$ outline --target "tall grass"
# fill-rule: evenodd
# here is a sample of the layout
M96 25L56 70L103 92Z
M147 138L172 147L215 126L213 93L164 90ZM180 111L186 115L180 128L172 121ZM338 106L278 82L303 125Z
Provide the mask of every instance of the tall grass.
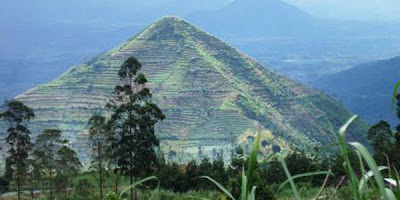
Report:
M380 171L390 169L386 166L378 166L366 147L360 143L356 142L347 142L346 135L345 133L348 127L358 116L353 116L339 129L339 133L335 137L340 151L340 155L344 161L343 166L349 181L349 186L353 195L354 200L374 199L395 200L396 198L392 190L386 187L384 181L384 179ZM260 146L260 131L258 131L255 142L252 148L251 154L249 156L247 172L243 169L242 174L241 193L240 200L254 200L256 188L253 184L252 179L254 172L258 169L257 162L257 156ZM310 172L292 176L286 164L284 155L279 154L269 156L268 161L273 157L276 157L281 164L287 178L287 180L279 187L278 192L285 184L289 183L293 196L296 200L300 200L301 196L294 181L295 179L308 176L322 175L325 174L326 176L324 183L316 195L315 199L318 199L325 188L328 177L332 174L330 171ZM361 178L358 177L350 160L349 156L354 150L357 155L360 163ZM228 189L210 177L206 176L200 177L207 179L213 183L231 199L236 200L234 196L230 193ZM366 172L366 165L370 170Z
M259 151L260 147L261 133L261 129L259 129L250 154L248 160L247 167L247 171L245 171L243 166L242 173L242 177L241 190L240 199L243 200L255 200L256 186L253 185L253 175L255 171L259 169L260 165L259 163L258 165L258 158L257 158ZM228 189L224 187L224 186L208 176L202 176L199 178L202 178L207 179L213 183L231 199L236 200L235 198ZM271 160L272 159L274 155L271 154L271 155L266 158L263 162L267 162Z
M385 187L384 179L381 173L382 170L390 169L386 166L378 166L372 156L369 152L365 146L357 142L347 142L345 133L349 125L355 120L357 116L353 116L340 128L339 135L335 137L338 141L338 146L341 151L341 155L344 160L343 166L349 180L349 184L351 189L353 193L353 199L358 200L370 199L374 199L395 200L396 198L392 190ZM360 179L358 178L356 173L350 162L349 155L351 151L355 151L360 161L360 170L362 174ZM300 195L295 187L293 182L291 182L291 187L293 192L296 199L300 199ZM281 157L281 162L283 167L287 171L286 165ZM366 163L370 170L367 173L364 163ZM286 172L289 180L292 179L290 173Z
M343 166L349 182L349 186L352 192L354 200L376 199L391 200L397 200L391 188L387 188L384 182L384 178L381 173L382 170L390 170L390 166L378 166L366 147L360 143L356 142L347 142L346 135L346 131L349 126L357 117L356 115L348 120L339 130L338 134L334 136L337 142L337 145L340 151L340 155L344 161ZM248 160L246 172L243 166L240 200L255 200L256 188L253 184L253 175L259 167L257 156L260 148L261 131L259 129ZM328 178L332 173L329 171L314 172L304 173L292 176L286 164L284 155L280 154L272 154L262 162L267 162L276 157L281 164L287 178L280 186L278 191L285 185L289 183L293 196L297 200L301 200L301 196L294 181L295 179L310 176L321 175L325 174L326 176L325 180L314 199L318 199L325 188ZM207 179L217 186L226 196L233 200L236 200L230 191L221 184L209 176L202 176L198 178ZM353 151L357 154L360 165L360 169L361 175L359 179L352 165L349 156ZM119 199L131 188L133 188L147 181L158 178L153 176L144 179L132 185L126 189L120 194ZM400 87L400 82L395 85L391 106L393 113L396 98ZM397 179L396 181L399 185L400 179L397 170L395 169ZM365 164L371 169L367 172ZM192 197L196 199L206 199L202 198ZM154 194L159 193L157 188L157 190ZM153 199L154 195L151 196Z
M240 200L255 200L256 198L255 193L256 195L256 186L253 185L253 178L254 174L258 169L262 165L258 164L258 160L257 156L260 149L261 128L257 132L256 139L252 147L252 149L248 159L247 170L242 169L242 178L241 189ZM329 175L330 173L329 171L321 172L315 172L307 173L295 176L291 176L289 171L284 160L284 156L280 154L270 154L266 159L261 162L265 163L269 161L276 156L281 163L286 175L287 175L288 179L279 187L278 191L287 183L289 183L293 191L293 194L296 200L301 200L300 195L294 182L295 179L308 176L320 175L325 174ZM234 196L230 193L228 189L221 184L215 180L208 176L201 176L200 178L207 179L213 183L231 199L236 200Z

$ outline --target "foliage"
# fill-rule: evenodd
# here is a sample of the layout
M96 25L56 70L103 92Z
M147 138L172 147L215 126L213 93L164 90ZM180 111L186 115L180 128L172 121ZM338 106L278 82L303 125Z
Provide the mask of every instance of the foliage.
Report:
M368 138L374 151L374 158L377 163L381 165L391 165L397 169L400 167L400 134L399 130L400 125L397 127L395 132L393 133L390 126L387 122L382 120L377 123L370 128L368 132ZM397 116L400 120L400 95L397 95Z
M121 200L121 199L118 194L114 193L115 192L111 192L107 194L106 195L104 198L104 200Z
M395 84L393 91L392 99L391 104L391 108L392 112L394 111L396 99L398 99L399 94L398 96L400 86L400 82L399 82Z
M133 182L133 176L142 176L149 173L157 160L154 150L154 146L159 146L159 141L156 137L154 132L155 124L159 121L164 119L165 117L161 110L156 104L152 103L152 96L149 89L146 87L147 79L142 73L139 73L141 66L140 62L134 57L129 57L124 63L118 72L121 84L115 87L115 98L107 106L114 111L110 120L114 134L112 147L115 148L118 164L124 172L130 176L131 185ZM131 190L131 199L133 199L133 195Z
M0 195L8 191L9 189L9 182L2 177L0 177Z
M159 170L156 174L156 175L161 181L161 188L175 192L183 192L187 191L186 186L186 182L185 175L178 164L174 163L170 164L161 166Z
M6 111L0 114L0 119L4 120L8 125L6 141L9 147L8 153L9 155L6 159L6 169L10 179L16 176L15 180L17 184L17 189L18 199L22 199L20 195L28 165L28 157L33 145L30 138L31 131L27 128L26 123L35 117L34 113L32 109L26 106L21 102L16 100L12 100L7 103L6 107Z
M381 173L382 170L389 169L386 167L378 166L373 158L366 148L361 144L357 142L353 142L347 143L346 138L345 132L347 128L356 117L354 116L346 122L341 128L337 137L338 142L338 146L341 151L341 155L344 159L343 167L344 167L350 183L349 185L352 191L352 198L356 200L367 199L374 199L374 198L387 200L396 199L392 190L387 188L385 186L383 177ZM361 178L359 179L352 165L351 165L349 157L351 149L350 146L352 146L357 154L360 161ZM284 167L293 192L296 198L296 199L300 199L300 195L296 188L296 187L290 174L282 158L280 158L283 167ZM366 163L370 170L367 173L364 163ZM320 191L324 190L325 184L322 186ZM321 192L318 192L317 197L319 196ZM305 173L307 174L302 174L308 176L309 174ZM374 179L370 179L373 175Z
M397 101L397 118L400 119L400 95L399 93L396 97ZM400 123L396 128L397 133L396 136L398 141L400 141ZM400 87L400 83L399 81L399 85Z
M256 190L256 186L253 185L254 179L254 173L258 170L260 166L258 163L258 159L257 157L259 152L260 146L260 140L261 136L260 134L260 130L259 130L251 152L247 163L247 173L243 167L242 171L241 184L241 188L240 199L243 200L255 200L256 198L255 194ZM213 183L230 198L234 200L236 199L229 190L222 185L222 184L208 176L202 176L199 178L202 178L207 179ZM267 160L265 161L269 161L272 157L272 154Z
M54 129L47 129L37 136L35 143L35 146L33 152L34 166L35 170L41 177L45 178L49 181L50 199L51 200L53 199L53 193L52 189L53 189L54 178L57 174L58 170L64 166L57 166L56 154L61 147L69 141L61 138L61 131Z
M115 73L129 56L138 56L144 66L141 70L149 81L155 101L164 111L168 119L157 125L159 139L173 138L177 149L203 146L210 137L218 148L224 147L220 140L230 141L225 135L230 133L235 138L248 130L255 131L257 122L276 134L272 141L284 140L288 143L294 143L299 146L311 147L322 144L329 144L332 138L330 134L351 114L342 105L319 92L308 88L275 73L236 49L182 20L168 17L154 24L132 39L87 63L75 66L58 78L44 85L38 86L18 97L22 101L29 101L41 114L32 125L33 130L41 130L51 127L57 127L71 138L72 145L83 146L88 142L78 134L85 131L87 122L95 110L103 110L105 115L111 114L104 110L108 95L113 92L114 86L119 80ZM180 140L184 134L192 143L185 143ZM355 128L351 133L366 127L360 122L359 129ZM163 38L155 42L154 38ZM78 151L84 155L87 151ZM288 117L292 120L282 120ZM217 127L222 132L216 131Z
M382 161L386 160L384 155L389 153L395 142L395 138L393 134L389 124L385 121L380 121L375 125L374 125L369 129L367 134L368 138L369 139L374 150L375 155L375 159L380 163L382 163Z
M237 146L235 149L231 158L231 162L229 166L228 165L228 169L232 174L237 175L241 173L244 165L245 164L244 151L242 147L241 146Z
M94 187L87 179L81 179L75 187L74 194L72 197L73 200L93 200L97 199L96 196L93 195Z
M99 173L99 180L100 199L102 200L103 198L103 168L105 168L105 160L106 160L104 151L105 152L107 149L107 145L106 141L108 130L109 132L109 127L106 121L106 118L102 116L98 115L93 115L89 120L88 125L90 126L89 131L91 143L93 149L92 160L93 161L92 166L93 167L97 169Z
M196 162L196 161L193 160L188 163L187 163L185 171L185 175L186 183L187 185L186 190L192 190L196 188L198 188L200 189L198 185L198 179L195 179L199 176L198 171L198 166ZM163 180L162 178L161 180Z
M56 153L57 158L56 162L57 170L57 183L56 183L58 188L63 187L64 191L64 199L67 199L67 189L70 177L74 177L73 176L78 174L82 166L81 162L79 160L77 153L73 150L71 149L67 146L62 146Z

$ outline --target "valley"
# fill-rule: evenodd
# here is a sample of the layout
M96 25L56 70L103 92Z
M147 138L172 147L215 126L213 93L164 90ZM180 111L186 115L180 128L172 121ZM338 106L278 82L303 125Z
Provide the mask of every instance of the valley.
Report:
M400 200L399 173L400 155L400 3L395 0L344 0L326 1L304 0L75 0L64 1L43 0L1 0L0 5L0 158L0 199L9 200L153 200L184 200L193 199L216 200L299 200L303 199L348 200Z

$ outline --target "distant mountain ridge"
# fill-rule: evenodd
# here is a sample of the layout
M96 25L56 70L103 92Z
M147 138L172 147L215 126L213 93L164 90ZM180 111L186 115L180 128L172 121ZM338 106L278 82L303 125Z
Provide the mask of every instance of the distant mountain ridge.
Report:
M252 36L270 35L285 36L290 36L302 34L310 31L315 22L311 16L297 8L280 0L269 0L265 1L261 0L236 0L219 10L215 11L204 11L196 14L190 15L187 18L197 24L201 27L212 31L221 35Z
M339 99L352 111L360 114L365 119L371 123L376 123L380 120L385 120L391 122L392 125L397 125L399 122L390 110L390 104L394 86L400 79L400 57L396 57L391 59L377 61L364 64L358 65L348 70L340 72L336 74L326 76L316 81L313 85L334 96Z
M45 83L61 74L69 66L83 62L92 57L105 52L160 17L171 14L186 18L211 33L243 50L262 63L272 64L274 69L297 80L307 83L316 76L348 67L364 62L399 55L400 29L398 24L347 22L328 21L315 19L301 10L282 1L272 0L154 0L84 0L57 1L45 0L2 0L0 8L0 46L8 47L0 53L0 68L8 73L0 73L0 85L8 86L0 89L0 99L11 98L34 85ZM8 77L13 77L15 81L8 81ZM286 62L292 60L297 62Z
M277 74L236 49L183 20L175 17L164 17L153 24L129 40L99 57L93 58L90 62L75 66L53 81L27 91L16 98L33 108L37 117L32 123L32 129L36 134L46 128L60 128L83 157L87 148L87 140L86 123L90 116L96 112L101 111L106 114L104 107L118 81L117 72L121 64L130 56L136 56L143 65L143 70L150 82L149 86L154 94L155 100L168 118L157 126L157 134L162 141L163 149L186 152L189 157L195 155L199 147L206 148L205 152L211 152L212 148L230 151L231 145L250 132L256 132L259 123L266 132L269 145L278 145L285 147L292 145L302 148L309 149L332 142L333 135L352 114L339 103L318 91L306 87ZM359 120L349 128L349 138L365 142L364 134L367 124Z

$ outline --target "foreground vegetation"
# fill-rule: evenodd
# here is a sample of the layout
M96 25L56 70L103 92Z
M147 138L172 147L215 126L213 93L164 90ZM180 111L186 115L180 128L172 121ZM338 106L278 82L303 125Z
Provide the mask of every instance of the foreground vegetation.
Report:
M347 141L346 131L357 116L352 117L335 135L336 141L329 150L317 149L312 152L293 148L287 152L280 152L265 156L260 153L261 139L261 130L255 135L252 149L247 156L241 147L237 146L230 163L224 163L222 156L213 159L203 158L199 163L192 161L186 164L166 162L162 152L155 152L159 142L154 133L154 125L165 118L160 109L151 102L151 94L145 85L147 81L144 75L138 72L142 65L134 58L130 58L123 65L118 73L121 79L120 85L115 86L115 96L107 106L113 113L109 119L96 113L88 122L90 139L93 150L91 167L89 171L82 172L82 165L76 153L59 130L49 129L38 135L33 143L27 124L35 115L31 109L18 101L8 102L6 111L0 114L0 118L9 123L7 143L6 173L0 179L0 192L16 191L8 194L3 198L34 199L110 200L137 199L228 199L254 200L259 199L354 199L358 200L369 199L395 199L400 197L399 174L397 170L400 166L400 124L394 134L388 123L382 121L371 127L367 134L370 144ZM398 105L397 114L400 119L400 97L397 93L398 84L395 88Z

